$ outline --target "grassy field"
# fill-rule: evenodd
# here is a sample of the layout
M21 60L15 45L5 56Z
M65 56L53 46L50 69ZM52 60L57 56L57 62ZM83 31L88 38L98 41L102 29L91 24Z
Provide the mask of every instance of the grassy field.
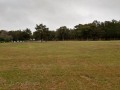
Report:
M0 90L12 90L10 89L17 90L120 90L120 41L66 41L64 42L47 42L41 43L37 42L19 43L1 43L0 46Z

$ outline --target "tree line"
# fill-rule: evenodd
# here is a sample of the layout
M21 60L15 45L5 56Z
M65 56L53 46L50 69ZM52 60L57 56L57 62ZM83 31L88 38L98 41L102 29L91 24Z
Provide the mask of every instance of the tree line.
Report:
M36 41L53 41L60 40L58 41L71 40L120 40L120 21L114 20L110 21L106 21L102 22L96 20L91 23L85 24L79 24L73 27L75 28L71 29L65 26L61 26L61 27L55 30L49 30L49 28L45 25L41 24L37 25L36 24L35 31L32 33L30 29L26 28L25 30L14 30L16 31L12 30L10 31L4 30L0 30L0 42L9 42L13 41L13 42L30 41L31 39L31 41L35 40Z

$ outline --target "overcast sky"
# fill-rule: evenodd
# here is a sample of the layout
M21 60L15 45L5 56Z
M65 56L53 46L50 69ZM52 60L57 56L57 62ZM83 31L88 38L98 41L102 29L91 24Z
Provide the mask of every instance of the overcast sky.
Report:
M30 28L33 32L36 25L37 24L43 23L44 24L52 30L54 30L60 27L65 25L70 28L72 28L76 25L80 23L88 23L94 21L92 20L97 20L102 21L115 19L118 20L120 19L120 0L0 0L0 29L14 30L19 29L21 29Z

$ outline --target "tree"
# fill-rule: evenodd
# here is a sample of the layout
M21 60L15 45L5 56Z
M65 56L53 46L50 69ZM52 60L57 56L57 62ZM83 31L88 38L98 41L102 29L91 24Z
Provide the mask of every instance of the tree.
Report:
M9 31L9 36L10 34L13 38L13 42L14 41L18 42L17 41L21 42L19 41L24 41L24 39L23 34L21 30L16 30L18 31Z
M8 42L12 40L12 36L8 34L8 32L4 30L1 30L0 33L0 42Z
M76 40L80 40L84 37L82 37L82 32L81 34L83 26L82 24L78 24L80 25L76 25L74 28L75 36Z
M27 28L26 29L22 31L22 36L24 40L30 40L32 35L31 30Z
M56 32L54 31L49 31L48 34L48 40L52 41L55 40L56 40Z
M86 25L78 24L80 25L76 25L74 28L76 35L76 39L81 40L86 40L90 39L91 36L90 31L91 33L90 24L84 24Z
M70 39L69 38L69 29L65 26L60 27L58 30L57 28L56 35L57 39L60 40L64 40L62 41Z
M46 25L40 24L41 25L36 25L35 29L37 30L33 33L33 35L36 41L37 40L41 40L42 43L43 40L47 41L48 40L49 28L46 27Z
M74 29L70 29L69 32L69 39L72 40L76 40L76 33Z

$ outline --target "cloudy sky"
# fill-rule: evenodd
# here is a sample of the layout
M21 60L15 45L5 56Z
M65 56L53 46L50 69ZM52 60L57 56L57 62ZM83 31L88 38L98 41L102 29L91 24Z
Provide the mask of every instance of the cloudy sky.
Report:
M35 25L38 24L42 23L46 25L52 30L54 30L60 27L61 26L65 25L70 28L72 28L76 25L80 23L88 23L94 21L92 20L97 20L102 21L115 19L118 20L120 19L120 0L0 0L0 29L14 30L18 29L22 29L29 28L33 31L34 31Z

